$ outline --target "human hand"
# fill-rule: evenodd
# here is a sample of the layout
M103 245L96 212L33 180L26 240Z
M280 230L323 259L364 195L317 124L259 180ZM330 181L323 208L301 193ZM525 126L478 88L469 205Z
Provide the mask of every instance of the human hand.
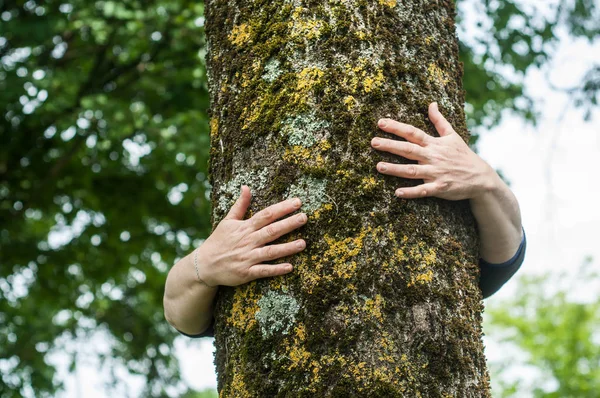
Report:
M301 208L301 201L297 198L283 201L268 207L247 220L243 219L251 200L251 193L249 187L243 185L240 196L227 215L218 225L214 231L198 249L198 271L200 279L210 286L224 285L229 286L237 286L259 278L278 276L291 272L293 268L291 264L285 263L270 265L262 262L273 260L300 252L306 247L305 241L301 239L286 243L271 245L267 244L305 224L308 217L303 213L288 217L277 222L277 220Z
M436 103L432 103L429 107L429 117L441 137L432 137L416 127L389 119L379 119L378 127L385 131L406 139L407 142L381 138L373 138L371 145L376 149L404 157L419 162L415 164L398 164L379 162L376 169L381 173L388 175L412 179L422 179L425 183L412 187L403 187L396 190L396 196L403 198L416 198L430 196L451 200L476 199L492 189L497 183L499 178L495 171L487 163L471 150L440 112Z

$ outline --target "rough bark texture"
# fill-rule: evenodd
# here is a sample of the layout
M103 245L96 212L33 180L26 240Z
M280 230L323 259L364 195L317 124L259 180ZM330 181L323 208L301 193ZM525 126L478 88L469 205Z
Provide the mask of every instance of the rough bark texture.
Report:
M296 269L288 276L255 282L235 289L221 289L216 310L216 363L221 397L323 397L488 397L488 379L483 352L481 324L482 298L478 286L478 241L468 203L433 199L397 200L393 189L412 182L378 175L375 168L377 160L401 161L370 149L371 138L382 133L375 127L378 117L389 117L411 123L434 135L434 129L426 117L428 104L434 100L464 139L468 139L462 106L464 101L452 1L434 0L308 0L208 0L206 6L209 82L212 105L211 134L212 142L211 177L213 186L214 224L220 221L238 194L241 183L250 185L254 193L253 212L288 197L301 197L310 223L290 239L305 237L309 248L290 260Z

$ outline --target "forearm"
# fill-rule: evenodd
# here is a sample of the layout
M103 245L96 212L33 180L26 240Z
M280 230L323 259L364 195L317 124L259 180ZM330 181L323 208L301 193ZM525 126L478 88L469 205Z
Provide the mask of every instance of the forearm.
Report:
M195 272L193 261L193 252L179 261L171 269L167 277L163 302L164 305L165 317L170 324L178 330L187 334L194 335L199 334L206 330L211 324L213 315L213 304L217 290L217 287L212 288L198 282Z
M490 177L485 180L489 183L482 189L480 194L470 200L472 210L478 226L480 241L480 257L489 263L497 264L505 262L515 255L522 240L522 228L520 211L518 202L515 196L494 170L490 168Z

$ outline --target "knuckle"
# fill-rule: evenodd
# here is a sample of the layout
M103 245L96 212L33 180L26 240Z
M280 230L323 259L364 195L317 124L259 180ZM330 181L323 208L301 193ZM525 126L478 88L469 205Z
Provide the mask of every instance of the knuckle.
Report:
M263 212L262 217L263 219L270 220L273 216L273 211L270 209L265 209Z
M269 237L273 237L277 236L277 229L271 224L264 228L266 233Z
M274 246L266 246L264 249L264 253L266 258L272 259L275 258L276 254L276 249L275 251Z
M236 278L244 283L248 282L254 279L250 268L243 268L232 271L232 273Z
M417 175L417 170L415 166L413 165L409 165L408 168L408 175L412 177L416 177Z
M250 261L250 253L247 251L243 251L239 253L238 253L237 257L238 261L242 263L246 263Z

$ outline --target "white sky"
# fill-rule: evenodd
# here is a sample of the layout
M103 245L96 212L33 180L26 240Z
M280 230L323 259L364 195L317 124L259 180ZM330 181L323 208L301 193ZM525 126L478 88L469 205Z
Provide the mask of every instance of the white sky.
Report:
M544 73L534 71L528 75L527 84L528 90L537 99L542 115L538 127L527 126L521 119L507 116L499 127L483 134L479 142L479 154L494 167L501 170L511 182L511 187L519 200L528 243L526 260L520 273L554 272L575 270L586 256L592 255L596 266L600 260L600 251L598 225L600 225L600 177L600 111L596 111L591 122L583 122L583 113L570 105L567 97L550 90ZM212 339L192 340L182 337L175 342L184 380L193 388L200 389L217 386L214 372ZM551 80L556 86L567 87L579 83L584 72L595 62L600 62L600 42L592 46L583 41L562 42L560 50L551 67ZM89 366L81 366L77 374L66 377L67 389L65 396L70 397L102 398L108 396L100 386L104 377L91 362ZM514 287L509 284L487 302L492 304L509 296ZM505 352L492 344L486 353L492 359L501 357ZM139 390L139 379L128 377L131 391Z

